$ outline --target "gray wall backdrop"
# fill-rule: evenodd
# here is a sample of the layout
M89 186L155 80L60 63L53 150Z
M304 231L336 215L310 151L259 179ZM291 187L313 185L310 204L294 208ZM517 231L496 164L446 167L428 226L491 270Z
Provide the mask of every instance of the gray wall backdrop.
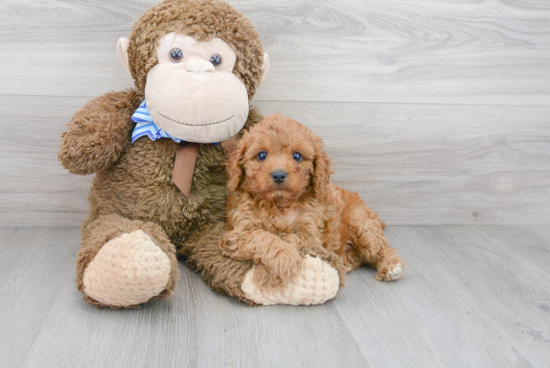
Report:
M271 71L254 100L264 113L283 112L310 127L323 138L335 165L335 183L356 192L389 224L550 224L550 2L546 0L376 0L232 0L232 4L250 18L259 31L271 60ZM0 225L78 225L87 212L87 194L92 178L70 175L59 166L56 157L60 134L76 110L94 96L133 85L116 56L116 42L119 37L127 37L134 21L155 1L11 0L0 2Z

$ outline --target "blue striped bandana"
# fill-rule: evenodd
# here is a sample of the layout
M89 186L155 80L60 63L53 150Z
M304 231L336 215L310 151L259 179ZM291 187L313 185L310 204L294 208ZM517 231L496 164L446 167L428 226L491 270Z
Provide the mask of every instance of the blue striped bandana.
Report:
M144 100L140 105L134 114L132 115L131 120L135 122L136 124L132 134L131 141L133 143L139 138L143 136L147 136L153 141L158 139L165 138L169 138L173 140L178 143L182 143L181 139L172 137L166 132L158 127L153 121L146 106L146 101Z

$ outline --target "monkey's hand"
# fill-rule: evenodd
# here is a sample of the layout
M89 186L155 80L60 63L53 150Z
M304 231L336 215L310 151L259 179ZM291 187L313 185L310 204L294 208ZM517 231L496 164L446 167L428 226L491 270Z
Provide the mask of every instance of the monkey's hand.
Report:
M137 108L135 94L135 90L127 90L118 92L110 92L95 98L84 105L73 117L66 130L61 137L61 144L58 158L64 168L68 169L70 173L81 175L89 175L111 166L120 156L125 146L130 143L133 124L130 118Z

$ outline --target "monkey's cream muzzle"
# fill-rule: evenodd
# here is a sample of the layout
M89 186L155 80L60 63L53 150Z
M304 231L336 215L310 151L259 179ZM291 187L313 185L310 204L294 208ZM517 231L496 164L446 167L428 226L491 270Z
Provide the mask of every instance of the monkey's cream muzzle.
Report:
M216 71L213 65L209 61L197 59L191 59L186 63L171 64L165 63L159 63L148 72L145 93L147 106L155 124L172 136L189 142L206 143L220 142L236 135L246 122L249 110L249 103L246 87L232 72Z
M198 41L187 35L172 32L165 35L160 39L156 50L158 63L148 71L145 89L145 98L149 112L155 124L171 136L188 142L205 143L219 142L235 136L245 124L249 110L249 102L246 86L233 72L237 57L231 46L219 38L215 38L209 41ZM117 48L124 67L128 70L128 39L120 38ZM264 54L264 66L267 71L267 55Z

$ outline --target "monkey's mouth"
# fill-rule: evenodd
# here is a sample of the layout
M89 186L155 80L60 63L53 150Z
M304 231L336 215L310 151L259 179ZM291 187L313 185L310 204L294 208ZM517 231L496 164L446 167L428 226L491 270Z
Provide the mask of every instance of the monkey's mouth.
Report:
M220 124L228 121L235 117L235 115L233 115L228 118L215 122L208 123L202 124L190 124L178 121L169 117L168 117L161 113L157 111L158 114L163 117L178 124L193 127L198 127L214 125Z

